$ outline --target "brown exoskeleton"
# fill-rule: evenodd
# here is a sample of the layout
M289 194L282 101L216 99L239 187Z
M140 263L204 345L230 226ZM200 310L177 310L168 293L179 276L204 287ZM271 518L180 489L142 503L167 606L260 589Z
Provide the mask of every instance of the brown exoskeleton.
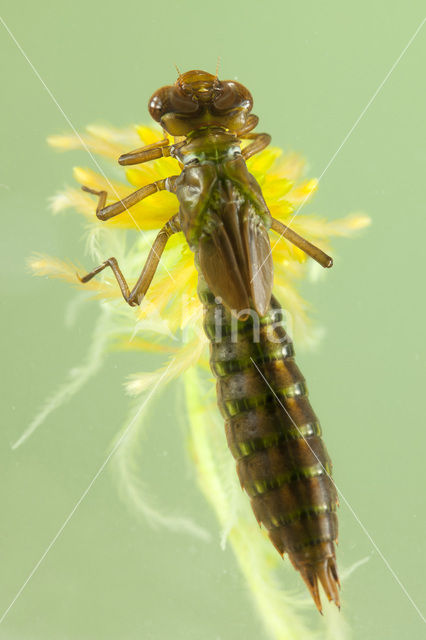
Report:
M249 91L237 81L220 81L218 77L202 71L190 71L179 75L175 85L161 88L149 100L149 112L165 131L165 140L122 155L119 159L120 165L131 165L169 156L176 158L182 166L181 173L145 186L118 202L106 206L107 193L84 189L99 196L96 214L102 221L114 217L148 196L165 189L177 195L179 210L159 232L135 286L131 291L114 257L110 258L80 280L85 283L107 267L111 267L127 303L133 306L141 303L149 287L168 239L174 233L182 232L194 254L199 276L199 295L205 309L204 329L211 341L211 368L217 379L218 404L224 417L228 444L237 462L237 470L242 486L249 495L256 518L268 531L269 537L281 555L286 553L305 581L319 610L321 606L318 588L320 580L328 598L339 606L338 580L334 544L337 538L337 494L330 475L331 463L321 437L321 429L307 397L305 381L294 360L294 349L280 321L279 304L272 295L273 275L269 230L277 231L325 267L333 265L331 258L270 215L258 184L247 168L246 160L266 147L271 139L267 133L253 133L259 118L251 113L253 101ZM254 343L251 332L255 314L259 324L259 339ZM237 340L230 330L233 318L237 318ZM221 341L215 337L218 316L221 323ZM173 145L169 143L168 135L176 137ZM241 143L247 139L250 143L241 150Z

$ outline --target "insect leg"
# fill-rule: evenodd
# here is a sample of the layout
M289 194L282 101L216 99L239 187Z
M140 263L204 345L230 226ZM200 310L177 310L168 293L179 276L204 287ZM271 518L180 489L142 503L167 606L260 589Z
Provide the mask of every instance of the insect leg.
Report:
M236 137L243 137L251 131L256 127L259 121L259 120L258 116L254 114L250 114L247 119L246 124L236 135L238 136Z
M333 264L333 259L317 247L285 225L272 217L272 222L271 229L275 231L299 248L325 268L330 268Z
M241 153L245 160L258 153L264 149L270 144L271 140L271 135L264 133L247 133L249 134L240 135L240 137L254 140L248 146L243 149Z
M81 187L83 191L99 196L99 200L96 210L96 214L99 219L105 221L123 212L150 195L162 190L168 190L173 192L174 182L178 176L171 176L168 178L159 180L143 187L119 201L108 206L106 206L107 191L98 191L85 186Z
M170 156L170 150L172 145L169 144L169 140L167 138L157 142L137 149L121 155L118 160L119 164L123 166L137 164L164 157Z
M140 305L151 283L161 258L163 251L170 236L181 230L178 215L176 213L163 227L159 232L152 246L147 259L140 275L131 292L115 258L111 257L82 278L78 276L79 280L83 283L87 282L107 267L111 268L116 278L125 301L131 306Z

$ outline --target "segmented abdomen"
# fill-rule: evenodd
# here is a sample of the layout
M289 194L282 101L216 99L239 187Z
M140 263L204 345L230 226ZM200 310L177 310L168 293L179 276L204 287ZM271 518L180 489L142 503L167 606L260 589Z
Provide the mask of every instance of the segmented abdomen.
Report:
M237 463L237 471L242 486L250 497L253 510L258 522L265 526L271 540L281 555L287 552L296 569L300 571L319 609L318 578L322 583L328 598L339 604L334 544L337 538L337 493L330 477L331 462L321 436L320 424L309 402L304 378L295 362L293 346L283 327L281 308L274 297L266 315L259 319L250 317L245 321L237 321L224 306L216 302L213 294L200 277L199 294L204 306L204 328L211 345L210 366L217 379L217 394L219 407L224 417L228 445Z

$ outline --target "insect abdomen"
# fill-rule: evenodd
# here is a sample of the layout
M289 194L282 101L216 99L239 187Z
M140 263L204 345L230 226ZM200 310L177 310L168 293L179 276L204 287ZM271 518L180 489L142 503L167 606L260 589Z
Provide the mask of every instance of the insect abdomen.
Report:
M218 404L224 418L228 445L237 463L237 471L242 487L249 494L254 513L259 523L264 525L272 542L281 555L287 552L293 564L301 573L319 609L318 577L329 599L339 603L334 544L337 538L337 497L334 485L330 478L331 462L321 436L320 424L309 402L304 378L295 362L293 346L283 327L281 308L273 297L267 314L259 319L256 329L256 318L249 317L246 321L237 321L223 305L218 304L210 291L202 281L199 288L200 296L205 308L204 328L211 342L210 366L217 379Z

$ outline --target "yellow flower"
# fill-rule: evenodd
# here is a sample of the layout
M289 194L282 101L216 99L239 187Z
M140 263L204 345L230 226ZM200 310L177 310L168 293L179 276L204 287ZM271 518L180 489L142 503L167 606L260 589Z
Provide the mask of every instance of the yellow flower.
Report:
M127 393L136 396L176 378L183 380L189 423L189 444L199 485L216 513L222 529L222 545L229 539L258 609L272 637L282 639L302 637L306 640L313 637L298 612L308 598L289 595L272 574L279 558L256 532L256 525L247 500L241 495L233 468L234 463L226 447L213 395L214 385L208 372L207 343L201 328L202 309L196 293L197 276L192 255L181 233L170 239L156 275L141 307L129 309L122 299L119 287L109 271L81 286L75 275L86 270L58 259L37 255L29 262L34 273L63 279L101 299L101 326L97 326L87 361L48 402L16 444L23 442L56 407L76 392L101 365L104 353L111 344L119 349L135 349L165 354L169 360L156 371L133 374L127 382ZM89 270L112 255L116 257L127 280L131 283L139 274L156 232L177 211L178 205L174 195L164 191L144 200L125 212L105 222L99 222L94 213L96 203L94 198L77 187L69 187L52 198L52 208L55 213L71 208L83 215L86 222L88 251L93 261L85 268ZM272 216L290 225L297 233L330 253L330 238L348 236L370 223L366 215L358 214L331 222L313 215L295 214L297 208L316 192L318 180L302 179L305 161L296 153L284 153L274 146L248 160L248 167L259 183ZM274 269L274 288L283 307L289 312L296 341L312 342L315 333L307 313L308 306L297 291L297 281L307 274L310 261L303 252L282 238L271 234ZM140 416L116 453L114 463L124 492L134 507L153 523L206 538L208 534L190 519L180 516L166 516L151 506L143 492L138 474L134 472L137 447L144 422ZM160 130L144 126L126 129L91 126L81 138L73 135L54 136L49 139L50 145L62 151L87 147L94 154L113 160L131 149L160 140L164 136ZM81 185L108 192L108 204L124 197L143 185L181 172L178 162L170 157L121 170L121 177L111 180L89 168L74 168L74 179ZM334 638L344 638L343 621L338 622L334 611L328 611L328 624ZM207 376L211 392L204 387ZM201 369L189 368L197 362Z

